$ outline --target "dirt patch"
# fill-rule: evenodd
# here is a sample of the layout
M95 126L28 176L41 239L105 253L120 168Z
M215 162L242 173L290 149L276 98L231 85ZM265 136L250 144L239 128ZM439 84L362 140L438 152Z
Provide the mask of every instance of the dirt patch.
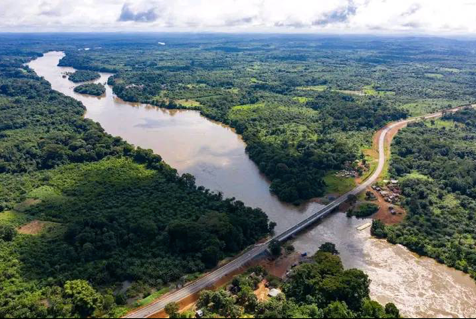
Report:
M368 156L375 160L378 160L379 156L378 152L376 148L376 145L378 146L378 141L375 145L375 138L374 136L374 140L372 149L369 149L363 150L364 155Z
M402 208L396 205L386 202L380 194L374 190L370 188L366 190L373 193L377 199L377 201L372 202L376 204L380 207L378 212L373 216L373 219L380 220L387 225L393 225L402 222L406 215L406 211ZM397 214L395 215L391 214L390 207L394 208Z
M284 278L287 272L293 265L298 263L300 259L300 255L298 253L294 253L284 256L283 256L276 260L270 259L265 259L259 264L267 270L269 274L280 278Z
M267 283L265 280L260 283L258 288L254 293L260 302L265 302L269 300L269 292L270 292L269 288L266 287L266 283Z
M19 228L18 231L20 234L33 235L37 235L44 231L46 229L55 226L56 224L49 222L47 222L35 220Z

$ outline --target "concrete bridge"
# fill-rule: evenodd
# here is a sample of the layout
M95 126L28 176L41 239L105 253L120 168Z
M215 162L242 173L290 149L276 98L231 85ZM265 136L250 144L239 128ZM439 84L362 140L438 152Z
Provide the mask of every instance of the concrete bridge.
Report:
M204 289L208 288L221 279L228 276L232 273L250 262L267 251L270 243L274 240L281 242L285 241L318 222L332 213L352 195L356 196L365 190L378 180L384 169L386 161L385 143L388 133L394 128L398 126L403 126L423 119L427 120L442 117L443 111L429 115L405 120L391 124L384 128L381 133L378 141L379 157L379 162L377 168L366 181L351 191L343 195L311 216L291 227L287 230L275 236L264 244L255 245L250 249L227 264L211 272L205 276L179 290L171 293L151 304L130 313L123 318L147 318L163 310L167 304L174 302L178 302ZM467 106L464 106L449 110L446 112L455 112Z

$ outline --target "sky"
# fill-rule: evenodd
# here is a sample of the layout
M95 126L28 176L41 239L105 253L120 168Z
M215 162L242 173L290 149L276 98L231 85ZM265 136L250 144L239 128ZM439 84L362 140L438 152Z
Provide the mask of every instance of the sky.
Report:
M418 34L441 35L465 35L476 36L476 0L0 0L0 32L109 32L113 31L184 32L246 32L311 33L367 34Z

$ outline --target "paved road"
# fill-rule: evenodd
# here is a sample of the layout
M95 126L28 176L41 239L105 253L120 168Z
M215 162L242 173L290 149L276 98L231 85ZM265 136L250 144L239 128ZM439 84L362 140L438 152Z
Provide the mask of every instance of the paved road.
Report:
M351 191L337 199L312 216L292 227L263 244L255 246L229 263L201 278L187 286L168 295L147 306L130 313L123 318L147 318L163 310L168 303L174 302L178 302L206 288L210 287L219 280L245 265L266 251L270 242L274 240L284 241L297 234L304 229L330 214L338 207L347 200L349 195L357 195L376 182L383 171L386 163L385 142L387 135L393 128L423 119L430 119L437 118L442 116L442 112L401 121L387 126L382 132L379 138L379 160L378 167L369 179ZM461 107L450 110L450 112L457 112Z

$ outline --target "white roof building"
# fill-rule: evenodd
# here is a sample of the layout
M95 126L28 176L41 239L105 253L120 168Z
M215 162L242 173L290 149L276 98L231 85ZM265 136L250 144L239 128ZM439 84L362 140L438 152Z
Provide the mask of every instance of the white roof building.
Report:
M281 290L277 289L271 289L269 293L268 292L268 296L273 298L276 297L282 293Z

